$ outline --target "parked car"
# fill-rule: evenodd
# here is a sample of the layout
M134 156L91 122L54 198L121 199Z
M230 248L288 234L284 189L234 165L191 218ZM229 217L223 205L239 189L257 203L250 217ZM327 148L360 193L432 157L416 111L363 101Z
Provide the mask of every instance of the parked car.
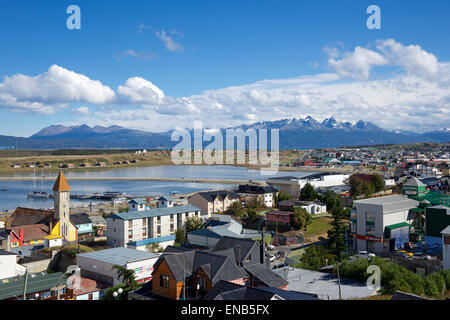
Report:
M274 262L276 259L275 255L271 255L269 258L270 263L271 262Z
M272 245L268 245L268 250L271 250L269 251L275 250L275 246L271 244Z

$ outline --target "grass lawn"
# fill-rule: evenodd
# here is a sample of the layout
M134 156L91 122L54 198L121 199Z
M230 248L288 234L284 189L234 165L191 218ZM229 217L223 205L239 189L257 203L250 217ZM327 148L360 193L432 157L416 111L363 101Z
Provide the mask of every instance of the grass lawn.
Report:
M305 236L311 236L326 235L328 230L332 227L330 223L333 219L329 217L313 217L311 224L307 227L307 231L305 232Z

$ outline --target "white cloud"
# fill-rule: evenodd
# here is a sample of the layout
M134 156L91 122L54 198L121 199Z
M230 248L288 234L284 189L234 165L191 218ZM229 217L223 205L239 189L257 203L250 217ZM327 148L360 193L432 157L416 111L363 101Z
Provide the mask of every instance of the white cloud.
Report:
M155 53L151 52L138 52L132 49L127 49L123 54L123 55L132 57L136 58L140 60L144 60L148 61L151 60L159 58L157 57L159 56Z
M333 53L330 57L328 61L330 66L339 74L345 77L353 78L359 80L368 80L372 66L377 66L384 65L388 62L385 58L378 53L358 46L354 50L352 53L345 53L341 59L336 58L336 53Z
M100 104L113 103L116 99L116 95L114 91L107 86L103 85L100 81L92 80L85 75L79 74L56 65L52 65L46 72L36 76L29 76L21 74L16 74L10 77L6 76L0 84L0 105L14 110L19 109L43 113L52 113L64 104L71 102L82 102Z
M164 97L164 92L156 86L151 82L143 78L139 77L134 77L128 79L123 86L119 86L117 92L122 95L128 97L132 102L143 103L160 103Z
M391 39L380 41L377 42L377 47L389 60L391 64L402 68L411 74L433 76L437 75L439 71L439 65L437 57L432 54L427 52L417 45L412 45L406 46Z
M155 31L155 35L162 41L167 50L171 51L172 52L182 51L183 49L183 47L170 36L163 30L159 31Z
M79 107L73 110L73 112L79 114L84 115L88 115L90 112L89 108L86 106L83 106Z

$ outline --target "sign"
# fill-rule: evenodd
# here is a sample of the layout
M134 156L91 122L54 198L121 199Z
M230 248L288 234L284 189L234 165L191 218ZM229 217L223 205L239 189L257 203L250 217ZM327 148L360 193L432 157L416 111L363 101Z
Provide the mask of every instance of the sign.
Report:
M383 242L383 238L376 237L370 236L366 236L362 235L352 234L353 237L355 237L360 240L370 241L377 242Z

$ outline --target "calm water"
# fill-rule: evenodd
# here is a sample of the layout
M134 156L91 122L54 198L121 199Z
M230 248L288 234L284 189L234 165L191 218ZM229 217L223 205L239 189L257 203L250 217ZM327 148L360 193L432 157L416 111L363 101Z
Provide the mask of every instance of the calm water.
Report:
M310 173L300 172L281 172L271 176L261 175L259 170L228 166L154 166L152 167L145 167L125 168L96 171L92 170L74 171L65 171L66 177L151 177L198 179L264 180L270 177L287 175L302 176ZM90 180L88 181L69 181L72 194L112 191L118 191L140 196L161 195L168 195L173 191L184 193L220 188L230 188L235 186L226 184L179 182L153 181L106 181ZM32 191L33 182L9 181L1 181L0 187L6 186L8 191L0 191L0 210L12 210L19 206L35 208L46 208L53 207L53 199L27 199L26 194ZM41 188L40 176L56 177L56 173L49 173L47 169L36 173L36 187L39 192ZM43 191L51 193L54 181L43 181ZM32 173L19 173L2 176L19 177L32 177ZM75 204L90 203L87 201L71 201Z

